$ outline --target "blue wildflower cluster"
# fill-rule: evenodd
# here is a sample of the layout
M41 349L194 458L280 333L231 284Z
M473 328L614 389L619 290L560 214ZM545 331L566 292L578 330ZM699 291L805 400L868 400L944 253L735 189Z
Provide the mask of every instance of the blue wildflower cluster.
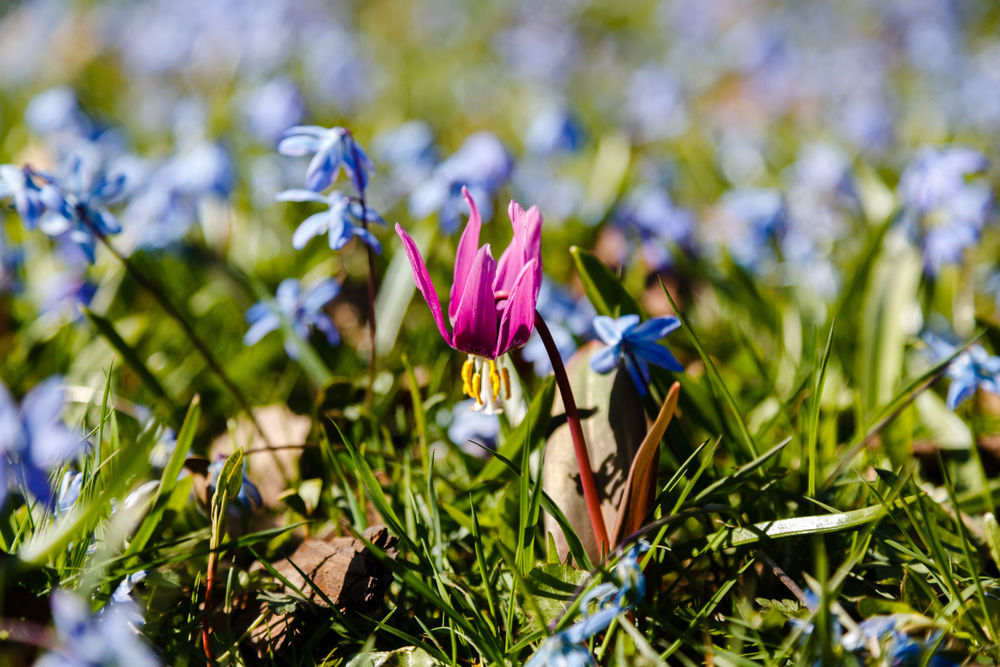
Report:
M616 583L607 582L598 585L586 592L580 599L581 618L567 628L548 637L531 659L526 663L526 667L541 667L547 665L562 665L566 667L579 667L596 664L591 654L581 644L607 629L618 616L635 608L645 597L646 585L639 559L650 547L648 543L640 541L630 546L622 555L612 573Z
M598 373L610 373L620 362L624 365L641 396L647 393L650 380L649 363L676 372L683 372L683 367L666 347L660 345L659 341L681 325L676 317L654 318L640 324L640 317L636 315L627 315L616 319L604 316L594 317L594 329L605 346L594 354L590 362L591 368Z

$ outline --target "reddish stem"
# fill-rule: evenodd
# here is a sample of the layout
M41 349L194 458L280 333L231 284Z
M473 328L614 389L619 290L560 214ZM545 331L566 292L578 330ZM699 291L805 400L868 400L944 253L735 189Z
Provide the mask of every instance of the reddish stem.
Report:
M558 387L563 400L565 411L579 469L585 499L594 534L599 546L599 551L602 558L608 551L610 543L600 507L600 503L587 447L582 429L580 418L566 371L557 347L540 314L536 309L535 326L549 356Z
M216 554L213 550L209 555L209 560L206 578L205 607L205 613L203 617L202 633L204 653L207 659L207 663L208 667L212 667L214 660L212 653L210 638L210 629L212 613L211 600L214 587L216 564Z

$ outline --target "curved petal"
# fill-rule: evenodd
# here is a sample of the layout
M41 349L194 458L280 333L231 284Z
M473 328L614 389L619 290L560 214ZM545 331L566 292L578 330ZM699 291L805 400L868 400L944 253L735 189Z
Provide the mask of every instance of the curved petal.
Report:
M481 217L477 206L467 188L463 186L462 194L469 206L470 210L469 220L460 238L456 255L453 285L450 292L449 311L449 319L454 323L460 300L473 264L476 258L479 247L479 239L481 227Z
M643 397L647 394L647 385L649 381L649 373L648 364L640 358L636 358L626 354L624 358L626 367L640 396Z
M303 300L303 308L308 312L316 312L336 297L341 290L341 285L335 280L331 278L323 279L311 286Z
M52 423L32 433L32 441L30 447L30 457L33 463L40 468L49 469L56 465L64 463L80 449L83 442L79 435L60 423Z
M339 344L341 339L339 333L331 319L324 314L317 317L314 323L316 328L320 330L325 336L329 344L334 346Z
M370 231L365 229L362 227L354 227L352 233L359 238L373 250L377 254L381 254L382 250L381 244L377 239Z
M514 235L510 244L505 250L498 261L498 268L494 289L498 291L508 291L512 289L515 281L521 270L527 261L525 249L525 245L527 238L527 229L525 213L518 203L512 200L509 205L508 212Z
M340 166L339 143L331 145L324 145L311 160L306 172L306 187L310 190L321 191L327 188L332 182Z
M620 355L620 347L617 345L610 345L597 351L591 356L590 363L591 369L602 374L606 374L612 371L617 365Z
M65 401L65 392L63 382L60 377L51 377L34 387L25 397L22 402L21 411L30 431L37 431L43 427L56 422L63 409Z
M684 368L667 348L657 343L644 340L630 341L628 344L638 358L640 357L651 363L675 372L683 372Z
M289 202L301 202L310 201L329 204L329 199L320 193L305 189L289 189L278 193L274 196L276 201Z
M456 349L484 357L492 357L497 343L497 313L492 286L496 270L496 263L491 254L490 245L486 243L477 254L465 285L454 323L454 345Z
M594 317L593 324L595 331L602 341L609 345L614 345L621 341L626 331L638 324L640 317L636 314L623 316L617 319L606 316L598 316Z
M278 145L278 153L282 155L294 157L300 157L314 153L318 150L321 143L317 137L298 134L299 135L288 136L281 140Z
M440 302L421 254L412 239L397 222L395 229L403 242L405 250L413 272L416 285L430 308L433 317L442 336L449 345L454 347L452 335L446 328Z
M677 317L669 316L667 317L660 317L651 319L637 326L628 335L628 339L633 340L640 339L648 341L657 341L663 338L681 325Z
M513 349L519 348L526 344L533 330L535 316L537 288L535 282L536 278L535 263L533 259L521 270L514 283L507 300L500 323L497 338L497 346L493 356L496 357Z
M244 345L251 346L257 343L267 334L279 328L281 323L279 318L275 313L270 312L253 323L243 338Z
M302 222L293 234L292 241L293 247L297 250L301 250L308 244L310 240L328 230L330 223L331 212L327 210L312 215Z

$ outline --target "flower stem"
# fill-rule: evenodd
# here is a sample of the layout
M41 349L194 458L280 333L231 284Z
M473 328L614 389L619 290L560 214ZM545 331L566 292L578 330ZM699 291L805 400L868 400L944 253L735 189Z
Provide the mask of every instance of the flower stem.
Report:
M370 411L372 407L376 367L376 331L375 298L376 293L374 273L374 254L372 249L366 242L365 246L368 264L367 279L367 288L369 327L369 335L371 350L369 369L369 380L366 392L365 403L366 409ZM369 227L367 219L367 212L364 188L358 186L358 200L361 207L361 223L364 230L368 231ZM356 169L363 170L364 166L361 162L355 141L351 137L350 144L352 155ZM355 185L359 186L363 183L360 177Z
M536 311L534 323L550 359L554 374L562 397L568 424L579 468L584 495L594 535L597 541L601 557L608 553L610 544L601 509L588 451L578 411L566 371L557 347L540 313Z

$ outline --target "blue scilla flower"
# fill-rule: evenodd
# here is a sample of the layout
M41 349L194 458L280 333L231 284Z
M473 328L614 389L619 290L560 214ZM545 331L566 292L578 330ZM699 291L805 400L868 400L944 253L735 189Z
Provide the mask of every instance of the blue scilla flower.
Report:
M534 154L546 156L562 153L572 153L578 151L582 145L585 137L584 130L577 118L570 112L564 108L553 105L544 109L533 118L526 132L525 143L526 148Z
M640 541L635 543L624 553L612 573L618 583L603 583L590 590L581 598L580 605L582 616L577 622L564 630L549 637L525 666L564 665L571 667L596 664L589 653L581 644L609 627L617 616L635 608L645 595L645 579L638 558L651 548L648 543Z
M657 271L667 268L673 264L672 249L675 245L688 254L694 253L694 237L695 219L691 212L676 205L664 190L647 186L642 186L635 189L616 210L615 221L627 236L636 238L639 242L643 256L651 270Z
M160 664L152 650L146 644L132 621L137 613L141 619L141 611L132 599L117 601L113 599L97 614L92 614L89 602L75 594L64 590L58 590L52 593L51 602L54 628L58 644L35 663L35 667L99 667L115 665L129 665L133 667L155 667Z
M967 249L975 246L992 210L993 192L985 180L973 178L988 169L990 163L983 154L971 148L948 147L942 149L924 148L905 169L900 179L898 191L903 207L902 225L911 236L918 239L923 252L925 273L936 276L944 265L960 263Z
M65 514L69 512L78 500L80 496L84 479L83 473L68 470L64 472L60 482L56 499L56 509L59 514Z
M632 314L615 319L605 316L594 317L594 329L606 346L591 357L591 368L598 373L608 373L616 367L619 361L623 361L640 395L645 396L650 378L649 363L677 372L683 372L683 367L666 347L657 342L681 325L676 317L655 318L640 324L640 316Z
M499 417L495 414L487 414L481 411L475 411L476 401L470 398L454 405L451 411L452 420L448 430L448 438L466 453L478 457L485 457L489 455L485 450L473 442L492 449L496 443L500 428Z
M250 308L246 314L246 319L250 327L244 337L244 344L249 346L255 344L265 335L287 323L295 334L304 340L308 339L311 328L315 327L323 333L331 345L340 343L340 336L332 321L323 311L323 307L337 296L341 288L339 283L332 279L323 279L313 284L303 293L300 282L292 277L283 281L278 287L275 300L261 301ZM285 349L290 358L298 360L299 352L294 337L289 333L285 338Z
M470 135L459 149L435 168L430 178L421 184L412 194L409 201L409 212L416 218L423 218L434 212L438 213L442 232L451 234L458 230L461 217L465 210L462 188L466 187L477 204L483 221L492 218L492 199L498 189L510 179L513 168L513 162L506 148L496 135L485 131Z
M24 262L24 252L22 248L10 242L0 226L0 295L7 293L19 293L22 287L19 275Z
M39 219L44 210L44 206L41 200L41 190L34 182L29 173L25 168L10 164L2 164L0 168L0 201L10 200L26 228L30 230L36 227Z
M1000 357L990 355L982 346L975 344L960 353L949 365L947 375L951 380L946 403L953 410L974 394L979 387L992 394L1000 394ZM931 332L925 332L922 338L927 345L932 359L937 362L948 358L955 354L957 346L944 338Z
M759 273L767 265L765 260L773 259L772 242L781 238L785 230L787 219L787 209L784 199L778 191L770 189L736 189L728 192L719 200L719 214L722 220L726 248L733 261L745 269Z
M292 189L278 193L275 198L279 201L290 201L299 202L310 201L326 204L329 209L312 215L302 222L293 234L292 243L297 250L303 249L311 239L324 234L328 234L330 249L337 250L343 248L353 237L357 237L377 253L381 253L381 244L362 224L362 214L365 221L384 224L384 221L376 211L367 207L363 208L358 200L353 199L336 190L327 195L304 189Z
M53 377L46 380L29 392L18 407L5 386L0 382L0 507L4 504L10 486L16 483L47 506L55 497L47 479L51 469L65 462L81 449L83 441L79 435L65 425L60 418L64 403L64 387L61 378Z
M94 152L78 152L70 155L59 175L33 171L36 177L45 183L41 188L40 199L45 208L38 220L38 229L55 239L76 245L90 263L95 261L96 235L111 235L121 231L120 223L107 207L116 203L124 197L126 189L126 175L120 171L108 170L97 164L99 159Z
M306 171L306 188L315 192L323 191L333 183L342 168L359 193L363 193L366 188L369 174L374 173L375 167L368 155L347 129L341 127L325 128L318 126L295 126L286 131L284 137L278 145L278 152L287 156L297 156L314 155Z

